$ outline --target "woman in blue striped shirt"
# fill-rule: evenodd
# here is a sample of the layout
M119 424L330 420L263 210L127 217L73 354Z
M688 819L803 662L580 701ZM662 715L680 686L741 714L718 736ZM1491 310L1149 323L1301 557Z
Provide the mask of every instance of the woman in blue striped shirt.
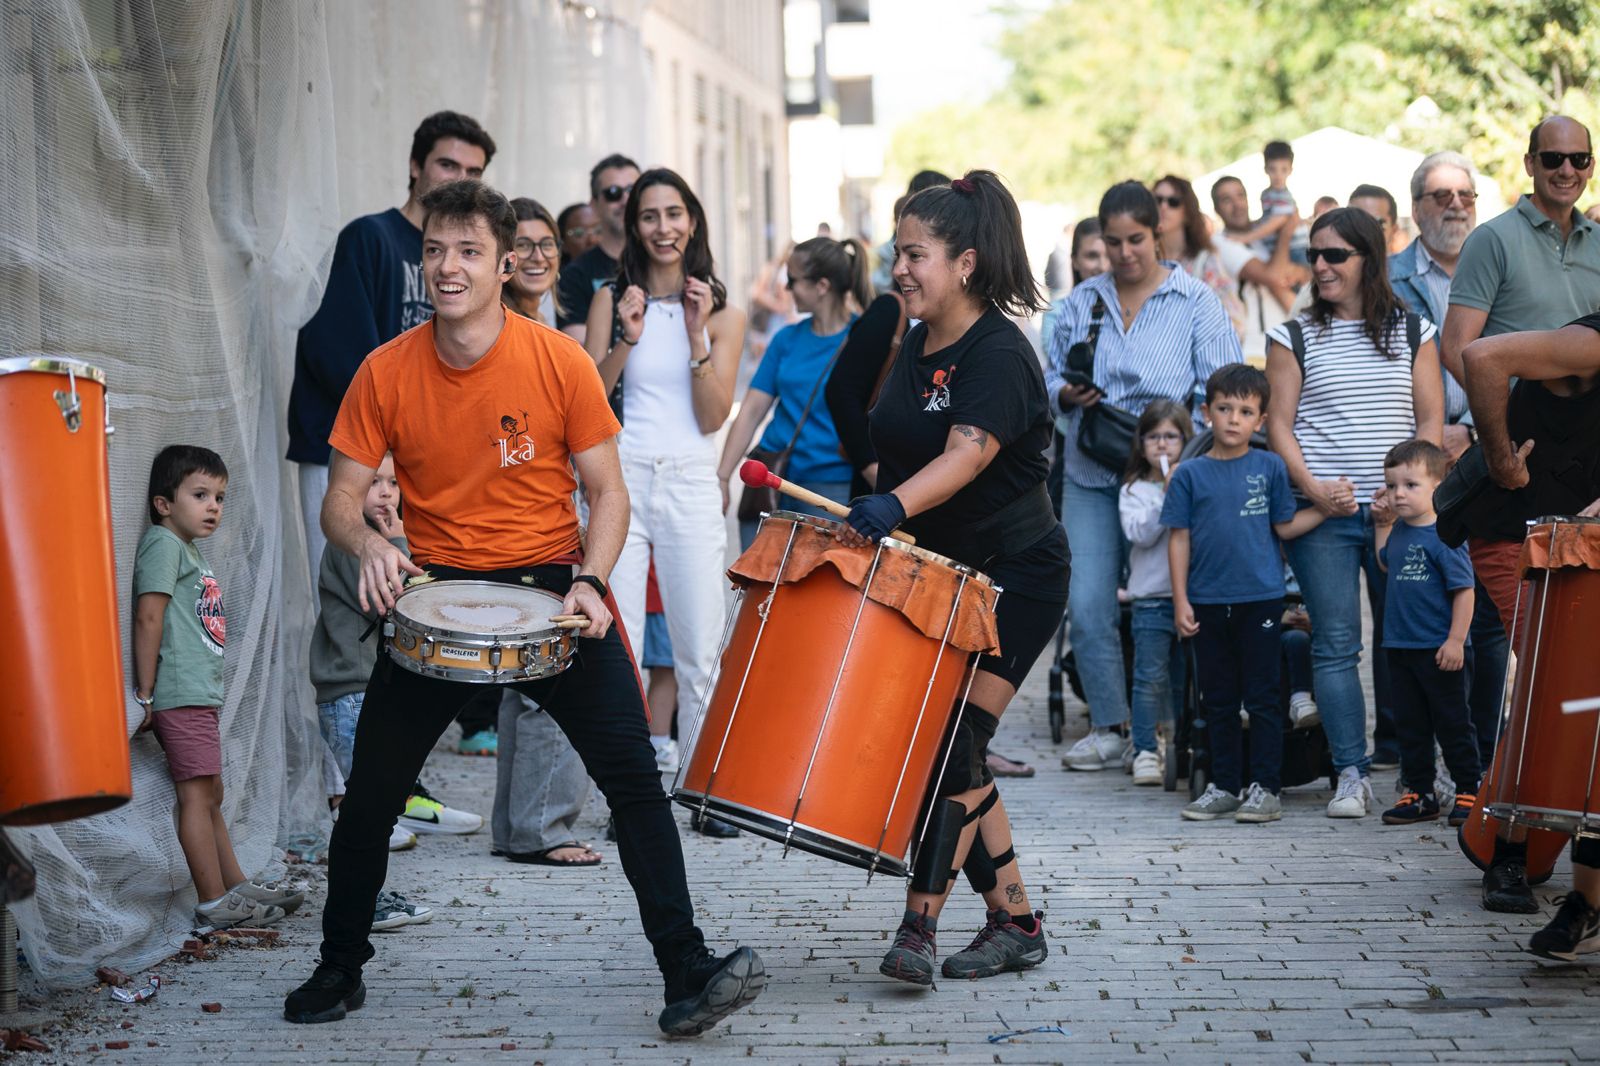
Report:
M1215 292L1171 262L1158 259L1159 214L1153 194L1139 182L1127 181L1112 187L1101 200L1098 215L1111 270L1074 288L1046 345L1050 363L1045 382L1066 443L1063 458L1063 517L1074 565L1068 607L1072 643L1090 711L1092 729L1063 759L1070 769L1095 770L1118 764L1125 745L1112 729L1129 719L1117 594L1126 552L1118 512L1118 472L1097 462L1078 448L1077 437L1084 410L1102 402L1137 415L1153 400L1171 400L1197 411L1195 400L1211 373L1225 364L1243 361L1238 337ZM1066 355L1073 344L1087 340L1099 307L1099 321L1093 361L1092 386L1068 383Z

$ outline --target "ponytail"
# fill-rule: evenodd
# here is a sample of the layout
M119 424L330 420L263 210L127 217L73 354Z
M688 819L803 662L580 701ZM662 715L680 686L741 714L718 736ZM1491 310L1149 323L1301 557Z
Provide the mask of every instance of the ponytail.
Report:
M993 303L1005 314L1021 317L1042 311L1047 306L1028 262L1018 205L997 175L988 170L974 170L947 185L931 187L914 194L905 204L901 217L917 217L945 247L951 259L968 249L976 251L976 266L968 279L967 292L986 303Z
M796 245L791 254L802 257L805 261L807 273L813 280L828 280L832 291L838 294L841 300L853 296L862 311L876 296L870 281L867 249L861 241L852 237L842 242L826 237L816 237Z

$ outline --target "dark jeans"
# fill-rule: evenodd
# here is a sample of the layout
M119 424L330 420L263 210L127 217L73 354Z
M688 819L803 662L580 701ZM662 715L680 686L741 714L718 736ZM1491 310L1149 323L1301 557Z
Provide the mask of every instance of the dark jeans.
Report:
M1466 667L1469 708L1476 735L1481 769L1492 765L1503 699L1509 644L1497 608L1481 582L1476 582L1474 614L1469 631L1470 643L1467 649Z
M1362 564L1371 612L1371 626L1367 647L1375 650L1372 659L1372 674L1375 709L1374 734L1374 751L1392 754L1400 749L1387 659L1383 652L1382 636L1384 623L1386 590L1386 574L1377 565L1376 550L1368 550L1363 557Z
M555 677L510 686L536 702L559 724L613 810L620 864L637 898L642 926L664 974L671 973L680 961L703 948L703 936L695 924L680 842L649 739L640 688L625 644L614 628L601 640L581 639L572 665ZM427 754L458 712L483 686L420 676L391 663L383 651L367 688L355 739L352 771L331 840L321 956L324 961L356 971L374 955L370 935L374 901L386 877L389 836ZM570 568L539 568L540 584L560 593L570 581Z
M1275 794L1280 790L1283 749L1284 717L1280 708L1280 635L1283 604L1282 598L1238 604L1193 605L1199 631L1192 639L1200 701L1209 730L1212 780L1218 788L1237 795L1243 786L1240 758L1242 742L1239 712L1241 704L1250 718L1249 743L1250 780Z
M1436 648L1410 649L1385 648L1396 711L1396 722L1401 755L1401 781L1406 789L1426 795L1435 791L1434 743L1436 738L1448 769L1460 793L1476 793L1482 772L1476 735L1467 704L1467 689L1464 671L1445 671L1435 662Z
M1289 693L1312 692L1314 688L1313 666L1311 656L1311 637L1305 630L1285 628L1281 635L1283 667L1287 676Z

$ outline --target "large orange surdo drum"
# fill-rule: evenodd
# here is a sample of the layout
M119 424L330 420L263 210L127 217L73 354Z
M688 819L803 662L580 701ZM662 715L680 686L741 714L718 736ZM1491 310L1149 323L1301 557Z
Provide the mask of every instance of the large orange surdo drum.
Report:
M999 647L993 610L999 591L984 575L937 555L886 537L877 547L845 547L836 538L839 524L788 512L766 516L752 545L729 572L739 589L716 683L673 792L677 802L795 847L875 872L905 876L926 808L924 798L940 772L957 702L971 681L976 655Z
M1568 517L1541 518L1528 530L1520 564L1528 580L1518 606L1525 617L1518 644L1516 677L1509 712L1497 746L1493 779L1483 793L1488 814L1507 823L1569 835L1600 836L1600 658L1595 649L1595 635L1600 632L1600 520Z
M132 794L114 564L107 446L111 430L103 374L87 364L57 357L0 358L0 629L5 658L0 687L0 824L35 825L97 814L125 803Z

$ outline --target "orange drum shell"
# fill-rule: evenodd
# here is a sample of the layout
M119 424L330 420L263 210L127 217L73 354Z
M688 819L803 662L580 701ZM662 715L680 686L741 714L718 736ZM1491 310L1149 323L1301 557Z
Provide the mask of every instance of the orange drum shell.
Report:
M888 869L903 873L927 787L935 772L954 704L966 680L969 655L923 635L898 612L869 599L855 624L863 594L830 567L820 567L801 581L781 585L769 611L758 654L745 675L771 585L753 584L746 589L722 662L721 673L678 789L680 797L705 795L844 842L866 854L882 851ZM822 724L836 676L840 677L831 717ZM816 759L807 782L806 769L819 734ZM731 715L742 684L737 716Z
M5 653L5 683L0 686L0 824L36 825L96 814L126 803L132 794L110 507L104 386L89 378L75 378L83 418L77 432L69 432L53 393L70 388L66 374L22 370L0 374L0 569L0 647Z
M1497 747L1495 775L1483 792L1486 807L1498 814L1513 814L1518 824L1570 833L1579 819L1600 820L1600 713L1563 714L1562 702L1600 695L1600 659L1593 651L1594 634L1600 630L1600 572L1575 566L1552 570L1530 569L1521 605L1530 622L1522 630L1510 715Z

